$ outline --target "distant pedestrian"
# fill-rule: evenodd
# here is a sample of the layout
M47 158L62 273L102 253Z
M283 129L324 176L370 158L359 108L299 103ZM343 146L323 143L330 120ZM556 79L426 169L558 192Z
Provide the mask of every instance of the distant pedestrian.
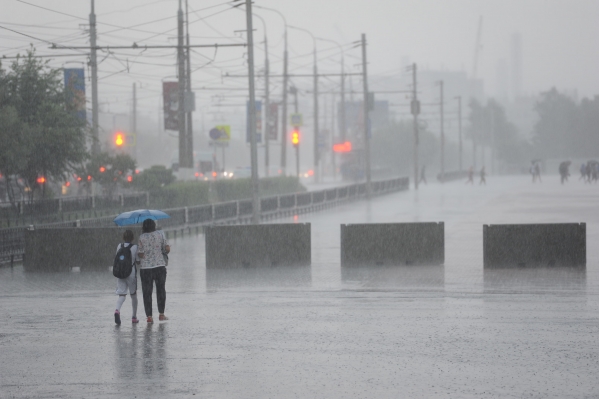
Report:
M486 177L485 167L483 166L480 171L480 180L479 185L480 185L484 183L486 186L486 180L485 175Z
M425 171L425 166L422 166L421 171L419 183L422 182L424 182L424 184L427 184L426 176Z
M579 180L581 180L582 178L583 181L586 180L586 164L583 162L580 167L581 178L580 176Z
M115 292L118 296L116 308L114 315L116 325L121 325L120 310L122 305L126 299L127 291L130 293L132 305L132 323L138 323L139 321L136 316L138 301L136 294L137 287L136 264L138 264L137 251L138 250L137 246L132 243L134 239L134 233L130 230L125 230L123 237L124 242L118 244L116 253L119 255L119 250L122 257L131 263L131 272L126 278L117 278L117 288ZM126 252L130 252L130 258L129 256Z
M592 171L592 180L596 183L598 179L599 175L599 163L595 163L593 166Z
M593 165L591 162L587 162L585 170L585 173L586 177L585 182L591 183L591 179L593 167Z
M165 285L167 274L166 266L168 257L164 256L170 252L170 247L165 237L161 231L156 231L156 223L150 219L146 219L142 225L142 233L139 238L138 243L138 256L141 261L140 275L142 284L145 311L148 323L153 323L152 306L152 297L154 284L156 285L157 297L157 303L160 321L168 320L164 313L166 300L166 294Z
M465 184L469 184L467 183L473 184L473 180L474 172L473 166L470 166L467 173L468 178Z
M539 162L536 162L534 165L534 172L535 178L533 178L533 183L535 179L542 183L541 176L540 166Z
M569 169L570 161L566 161L559 164L559 171L561 178L561 184L563 185L566 180L567 182L569 175L570 177Z

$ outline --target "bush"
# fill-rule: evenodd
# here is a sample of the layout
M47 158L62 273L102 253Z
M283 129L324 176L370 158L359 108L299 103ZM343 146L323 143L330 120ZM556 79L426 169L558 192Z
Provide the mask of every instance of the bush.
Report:
M134 177L133 182L133 186L139 190L144 191L148 191L153 194L159 192L164 187L174 182L175 178L171 169L167 169L165 166L159 165L155 165L143 171Z
M230 180L175 182L153 190L150 194L150 199L151 207L156 208L172 208L208 204L211 202L223 202L247 199L251 198L252 194L251 187L251 179L246 178ZM301 185L296 177L274 177L260 179L260 191L261 197L264 197L287 194L298 192L305 192L306 188Z
M208 182L175 182L151 193L150 202L154 208L174 208L188 206L200 205L209 203L209 186Z
M214 186L216 197L218 202L224 202L251 198L252 195L251 178L242 178L244 179L226 180L221 180L214 182ZM306 191L305 187L301 185L296 177L288 177L282 176L280 177L272 177L260 179L260 196L263 197L273 196Z

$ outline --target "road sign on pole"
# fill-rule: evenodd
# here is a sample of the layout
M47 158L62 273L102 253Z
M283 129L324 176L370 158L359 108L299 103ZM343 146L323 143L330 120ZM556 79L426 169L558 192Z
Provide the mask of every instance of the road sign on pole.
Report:
M297 127L302 127L303 125L303 115L299 113L293 113L292 115L291 113L290 119L291 125Z

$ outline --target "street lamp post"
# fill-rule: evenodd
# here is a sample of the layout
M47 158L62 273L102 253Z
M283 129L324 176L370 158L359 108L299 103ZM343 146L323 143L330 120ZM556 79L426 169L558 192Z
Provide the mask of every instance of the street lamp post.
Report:
M274 12L282 18L285 27L284 36L284 46L283 69L283 87L282 110L281 155L281 168L284 176L286 173L286 160L287 138L287 131L288 121L287 112L288 90L288 50L287 31L288 25L285 17L282 13L275 9L255 5L256 8L262 9Z
M341 52L341 58L340 65L341 63L340 92L341 97L340 112L340 123L339 127L340 133L340 138L342 142L345 142L346 136L346 125L345 92L344 59L344 51L342 46L337 42L329 39L319 38L318 36L317 40L329 42L336 44L339 48ZM333 159L333 167L335 168L335 154L333 151L332 155ZM337 174L335 170L333 172L334 176Z
M314 90L314 170L315 183L319 181L319 175L318 171L319 161L318 140L319 136L319 126L318 103L318 79L317 58L317 54L316 37L309 31L305 29L289 25L289 29L290 28L304 32L308 34L312 37L313 41L313 47L314 63L313 68Z
M463 152L462 143L462 98L461 96L457 96L454 98L458 100L458 117L459 149L459 169L461 172L463 168L462 161L462 155L463 157L462 150Z
M265 64L264 70L265 80L265 120L266 120L264 132L265 154L265 176L268 177L269 175L269 134L271 123L270 105L269 86L269 63L268 48L267 31L266 24L264 20L260 15L254 14L262 23L264 28Z

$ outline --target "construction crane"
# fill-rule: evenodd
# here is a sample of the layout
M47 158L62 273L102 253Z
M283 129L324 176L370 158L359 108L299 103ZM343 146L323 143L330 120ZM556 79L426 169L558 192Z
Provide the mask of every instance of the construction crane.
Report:
M483 19L482 14L479 18L479 21L477 34L475 46L474 57L473 64L472 79L476 79L478 63L480 55L480 53L482 50L482 45L481 41L482 33L482 29Z

